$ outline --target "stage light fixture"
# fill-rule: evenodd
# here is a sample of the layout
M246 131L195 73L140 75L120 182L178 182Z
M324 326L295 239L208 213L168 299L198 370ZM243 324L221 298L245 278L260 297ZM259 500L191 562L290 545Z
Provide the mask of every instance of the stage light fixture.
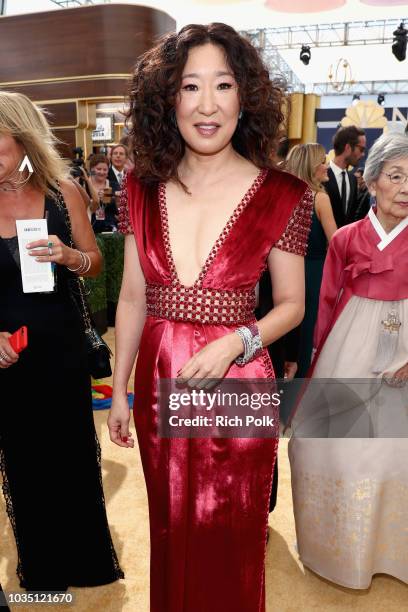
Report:
M383 106L385 102L385 96L383 94L379 94L377 98L377 103L381 106Z
M302 47L300 53L300 59L303 63L304 65L308 65L310 61L311 57L311 51L310 47L306 45L302 45Z
M403 61L406 59L407 43L408 30L404 29L404 21L399 26L393 33L392 52L398 61Z

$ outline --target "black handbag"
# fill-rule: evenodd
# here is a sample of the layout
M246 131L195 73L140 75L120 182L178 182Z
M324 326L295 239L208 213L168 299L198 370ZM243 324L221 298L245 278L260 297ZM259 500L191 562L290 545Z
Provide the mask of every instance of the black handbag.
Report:
M112 371L110 363L110 359L112 352L109 347L99 334L96 329L92 324L91 316L89 306L86 299L85 289L83 281L79 276L77 279L72 279L77 281L77 292L73 291L71 292L78 306L83 319L86 342L87 346L88 360L88 370L92 377L96 379L108 377L112 375Z
M112 375L112 371L110 363L110 359L112 352L109 347L99 334L93 324L90 308L86 298L86 290L82 278L74 274L70 284L71 296L79 311L83 323L86 341L88 358L88 370L92 377L96 379L108 377ZM61 191L56 192L56 203L61 212L63 213L70 240L70 247L75 248L70 217Z

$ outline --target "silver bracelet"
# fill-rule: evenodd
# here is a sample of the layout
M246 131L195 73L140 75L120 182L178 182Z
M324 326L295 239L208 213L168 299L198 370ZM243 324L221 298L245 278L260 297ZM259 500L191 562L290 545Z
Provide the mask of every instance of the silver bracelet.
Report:
M240 366L245 365L249 361L251 357L252 337L250 330L245 326L239 328L235 331L241 339L243 343L244 350L242 354L235 359L235 363Z
M83 253L83 254L87 261L87 263L84 269L82 271L81 269L81 274L85 274L90 270L91 264L92 263L91 260L90 256L86 253Z
M67 269L72 272L78 272L83 268L85 264L85 260L83 252L78 250L78 252L80 256L81 262L79 266L78 267L74 269L70 268L67 265Z
M76 268L74 269L67 267L68 270L72 272L77 273L80 277L80 275L85 274L90 270L92 263L90 256L88 254L78 250L78 252L80 255L81 261L80 265Z
M261 338L256 323L251 323L248 327L244 326L235 330L242 340L244 347L244 352L235 359L235 363L241 367L258 356L262 351L263 347Z

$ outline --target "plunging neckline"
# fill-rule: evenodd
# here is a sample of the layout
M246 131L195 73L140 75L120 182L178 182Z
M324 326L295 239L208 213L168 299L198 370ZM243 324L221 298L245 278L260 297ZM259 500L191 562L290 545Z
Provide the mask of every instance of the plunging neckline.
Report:
M178 287L186 289L192 289L201 286L204 279L208 271L232 229L265 180L268 170L261 169L244 195L227 220L211 249L203 265L197 278L193 284L188 286L181 283L175 264L170 239L166 194L166 183L160 183L158 192L162 234L163 238L166 257L171 276L172 284Z

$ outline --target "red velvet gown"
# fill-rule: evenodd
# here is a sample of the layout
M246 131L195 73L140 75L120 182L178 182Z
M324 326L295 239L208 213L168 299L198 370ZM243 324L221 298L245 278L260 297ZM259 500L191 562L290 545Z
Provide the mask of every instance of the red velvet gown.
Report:
M118 227L124 233L134 233L141 265L146 281L147 316L140 344L135 377L134 416L148 494L151 543L151 612L263 612L265 608L264 568L269 500L278 442L277 438L253 439L168 439L157 436L158 404L157 381L161 378L177 378L177 372L191 356L213 340L254 319L255 289L272 246L304 256L312 210L311 192L303 182L284 172L262 170L233 213L209 255L200 275L192 287L182 286L178 279L170 247L164 184L147 187L129 174L126 180ZM265 349L258 358L241 368L233 363L225 376L236 378L273 378L273 367Z

